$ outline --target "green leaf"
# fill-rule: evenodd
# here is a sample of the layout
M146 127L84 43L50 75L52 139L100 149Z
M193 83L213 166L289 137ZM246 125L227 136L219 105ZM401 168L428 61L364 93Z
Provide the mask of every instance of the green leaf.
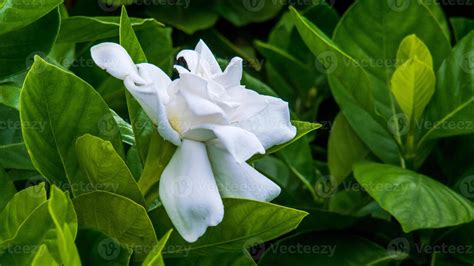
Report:
M472 115L474 112L474 32L471 32L456 45L449 56L437 72L437 80L436 89L431 102L428 106L426 118L428 122L424 128L429 128L420 142L424 140L459 135L469 134L474 132Z
M42 203L38 205L39 202L25 201L16 208L25 208L32 210L24 218L20 225L14 228L14 233L11 238L0 243L0 263L7 265L31 265L34 260L38 260L36 252L41 245L45 244L49 253L55 262L52 264L69 265L80 265L77 253L74 244L74 238L77 231L77 222L73 207L67 194L53 186L51 198L46 201L46 193L44 187L44 183L24 190L31 197L37 197ZM14 251L16 250L23 250L19 253ZM22 191L17 194L24 193Z
M365 144L360 139L354 131L342 113L339 113L336 117L330 133L328 145L328 164L330 173L337 181L337 183L340 183L351 173L353 164L365 158L370 152Z
M314 233L289 237L272 244L266 251L258 264L261 265L325 265L388 265L391 260L403 258L401 254L391 252L385 248L380 246L375 243L361 237L353 235L330 233Z
M112 238L101 232L96 230L84 228L79 230L76 242L80 255L82 261L87 265L129 265L132 254L132 250L118 243L116 239Z
M474 19L465 18L461 17L451 17L450 20L454 33L457 42L461 40L466 36L473 30L474 30Z
M48 201L48 208L56 229L57 245L62 264L67 265L76 266L81 264L78 252L74 242L77 232L77 219L73 204L68 194L64 193L60 189L53 185L51 191L50 199Z
M33 170L35 169L32 163L24 143L14 143L12 144L0 145L0 152L2 155L0 158L0 167L8 169L14 169Z
M86 134L78 138L75 145L78 160L81 167L87 177L85 181L87 187L91 187L90 191L101 190L121 195L130 199L145 207L145 202L140 190L125 162L117 153L110 142L94 136Z
M407 62L409 59L413 59L415 58L419 60L432 70L433 66L433 60L430 52L428 48L416 35L412 34L404 38L400 44L397 53L396 57L397 61L397 65L400 66Z
M59 266L60 264L55 261L51 254L48 250L47 245L43 244L42 244L37 251L31 263L31 266L41 266L45 265L54 266Z
M257 265L247 251L243 247L243 251L239 252L231 253L225 253L215 254L204 256L185 257L175 258L169 258L165 260L166 265L179 266L202 266L215 265L238 266L255 266Z
M456 225L473 221L474 219L474 206L467 200L446 186L426 176L401 168L393 166L367 162L355 164L354 171L355 178L380 205L384 209L396 218L405 232L426 228L438 228Z
M38 20L47 14L63 2L60 0L37 0L25 1L7 0L3 0L0 6L0 34L14 30L23 27L32 23Z
M150 251L158 242L152 225L145 209L140 205L125 197L105 191L96 191L81 195L73 200L77 215L79 225L84 228L91 228L102 232L114 239L123 245L134 250L134 262L142 262Z
M251 23L262 22L270 19L278 14L278 13L284 5L284 2L260 1L245 0L241 1L232 1L218 0L215 4L215 8L218 13L224 18L229 21L236 26L243 26Z
M114 111L110 109L115 121L119 128L121 136L123 142L133 146L135 143L135 139L133 133L133 129L131 125L122 118Z
M170 229L158 242L156 246L153 249L148 255L142 265L145 266L163 266L165 265L163 260L162 251L172 232L172 229Z
M340 50L330 39L308 20L300 15L296 10L290 7L294 22L303 40L311 51L323 65L325 73L328 75L329 82L333 96L347 119L349 123L357 134L371 150L373 153L386 162L398 163L400 159L399 147L387 129L386 123L380 124L378 120L378 115L374 115L372 97L366 97L372 95L368 74L359 64L359 63Z
M19 110L19 104L20 94L21 88L16 86L16 85L8 83L4 83L6 84L0 84L0 103L15 109Z
M119 131L107 106L97 92L88 84L74 75L46 62L39 57L35 57L35 61L25 80L21 96L21 108L20 112L24 139L34 165L43 176L59 186L69 183L74 195L79 195L85 190L83 181L86 177L81 174L74 148L77 137L87 134L91 134L110 141L122 157L124 153ZM31 127L38 123L42 123L45 128Z
M0 54L0 80L25 70L32 65L34 54L46 56L52 48L59 29L60 18L59 15L58 10L54 10L35 22L17 30L0 34L0 41L1 45ZM0 33L3 29L3 26L0 26ZM22 1L12 1L11 2L19 3ZM1 20L1 12L0 10L0 22ZM41 1L33 1L37 3Z
M407 61L396 70L393 75L391 81L391 90L400 107L408 119L408 121L419 121L425 108L434 94L436 77L431 67L415 57Z
M4 170L0 168L0 214L4 208L10 200L15 194L17 192L15 187L13 181L10 176L6 174Z
M0 228L3 228L0 232L0 244L6 241L15 237L19 228L31 214L33 211L46 201L46 191L44 187L44 183L40 184L40 185L27 188L15 194L11 200L8 203L0 214Z
M145 11L147 15L172 26L188 34L193 34L194 32L212 27L216 22L219 16L212 11L213 5L212 1L198 0L193 1L184 2L175 2L178 4L168 5L157 5L149 6Z
M61 21L61 28L57 40L58 43L65 43L70 42L74 43L83 42L87 42L114 37L119 35L120 17L96 17L75 16L66 18ZM132 27L136 31L158 26L162 27L162 24L151 18L147 19L131 18L130 21Z
M138 150L139 151L143 162L146 160L146 156L148 152L148 148L150 144L151 135L156 128L140 106L139 104L128 91L125 91L129 115L133 129ZM120 21L120 45L125 48L134 62L139 63L147 62L146 56L144 53L132 27L130 19L124 6L123 5Z
M208 228L205 235L193 243L188 243L175 232L173 232L166 246L175 248L172 249L165 248L163 252L164 256L182 256L183 254L196 255L207 255L225 252L236 252L256 242L262 243L268 240L273 239L290 231L296 228L301 221L307 214L306 212L269 203L240 199L223 199L224 202L225 214L223 221L215 227ZM160 207L149 213L154 225L159 234L164 234L165 231L172 227L171 223L167 216L163 207Z

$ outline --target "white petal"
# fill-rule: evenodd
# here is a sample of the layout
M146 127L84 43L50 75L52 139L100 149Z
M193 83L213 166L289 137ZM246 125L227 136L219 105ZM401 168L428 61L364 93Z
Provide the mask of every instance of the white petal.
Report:
M264 154L265 150L257 137L253 133L237 127L208 124L200 125L190 130L183 135L185 136L183 137L200 141L212 141L213 144L225 149L231 154L236 161L240 163L244 162L257 153ZM214 138L218 139L213 140Z
M266 98L268 102L265 108L256 114L244 120L239 121L231 124L240 127L251 132L257 136L257 137L263 145L265 149L267 149L275 145L284 143L294 138L296 134L296 128L291 124L288 103L277 98L266 96L260 96Z
M246 163L237 163L234 159L228 152L224 150L208 144L208 152L214 174L220 193L222 197L239 198L250 199L260 201L271 201L279 195L281 191L280 187Z
M108 73L117 78L123 80L128 76L136 83L144 84L145 82L138 74L137 68L125 49L121 46L115 43L106 42L93 46L91 49L91 54L92 58L97 65L102 69L106 70Z
M177 150L169 163L166 167L161 177L159 189L160 197L164 207L173 224L184 239L189 242L193 242L203 235L209 226L215 226L222 221L224 213L224 209L207 155L206 146L202 143L184 139L182 144Z
M132 95L140 104L143 109L154 123L158 126L158 131L163 138L175 145L180 145L181 141L179 133L174 130L170 125L165 106L165 102L167 102L169 97L167 93L167 87L170 85L171 81L166 74L157 67L150 64L145 63L137 65L138 67L140 76L147 82L146 85L138 85L129 77L126 78L124 82L125 86Z
M224 72L221 74L216 75L213 79L215 81L219 83L225 88L227 88L240 85L240 82L242 78L243 69L242 68L242 59L238 57L234 57L228 65Z
M195 51L199 53L200 55L200 61L205 60L207 65L209 66L211 74L215 74L222 73L222 71L218 63L213 54L209 48L204 42L203 40L200 40L196 46Z
M188 68L192 73L196 73L199 66L199 60L200 54L193 50L190 50L186 49L179 52L176 57L177 59L182 58L185 60Z

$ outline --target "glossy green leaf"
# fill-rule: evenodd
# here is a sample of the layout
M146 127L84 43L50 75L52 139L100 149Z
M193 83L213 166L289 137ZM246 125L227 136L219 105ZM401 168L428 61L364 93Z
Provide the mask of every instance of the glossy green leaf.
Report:
M397 61L397 65L400 66L407 62L410 59L414 59L415 57L420 61L430 68L434 67L433 66L433 60L430 52L428 48L417 36L413 34L406 37L402 40L398 49L396 57Z
M473 30L474 30L474 19L465 18L461 17L454 17L450 19L450 20L454 33L457 42L461 40Z
M401 254L394 253L377 244L359 236L333 233L313 233L289 237L279 241L264 250L266 251L258 264L261 265L309 265L390 265L389 262L401 258Z
M367 162L355 164L354 171L355 178L380 205L384 209L396 218L405 232L426 228L438 228L456 225L473 221L474 219L474 208L473 204L449 188L435 180L423 175L401 168L393 166Z
M128 144L130 145L134 145L135 143L135 139L133 133L133 129L131 125L122 118L114 111L112 109L110 110L113 116L115 121L119 128L121 136L123 142Z
M14 30L23 27L32 23L38 20L56 8L56 7L63 2L60 0L37 0L25 1L5 0L1 2L0 9L0 34Z
M152 225L145 209L140 205L125 197L105 191L96 191L81 195L73 200L74 205L77 213L78 222L81 227L94 229L102 232L114 239L126 247L134 250L134 262L143 262L147 255L158 242Z
M301 221L307 214L306 212L269 203L240 199L224 199L225 216L222 222L215 227L208 228L206 234L193 243L188 243L177 234L179 233L173 232L163 252L164 256L182 256L183 254L196 255L207 255L225 252L237 252L258 242L259 243L275 238L288 232L296 228ZM163 207L160 207L149 213L154 225L159 234L164 234L165 231L172 227L170 220L168 219ZM166 247L173 247L169 249Z
M428 123L424 127L427 131L422 140L458 135L474 133L474 129L472 115L474 112L474 32L473 31L458 43L437 73L437 82L435 92L431 101L427 108L427 114L426 118Z
M124 153L119 131L108 108L98 93L88 84L74 75L48 63L37 56L33 65L25 80L21 96L21 119L22 125L31 125L35 123L42 123L46 126L42 129L37 127L23 126L23 136L33 162L36 168L42 175L58 185L70 184L74 195L78 195L87 190L83 186L88 183L86 177L80 171L75 152L73 148L78 137L88 133L110 141L122 157Z
M30 67L33 62L34 55L46 56L48 54L52 47L59 29L60 18L57 10L54 10L35 22L25 26L17 30L0 34L0 41L1 45L0 54L0 80L25 70ZM7 2L12 2L19 3L23 1L13 1L8 0ZM0 33L3 29L3 26L0 26ZM0 10L0 22L2 12ZM38 3L41 1L33 1Z
M79 229L76 242L83 265L129 265L132 254L132 250L122 245L116 240L99 231L88 228Z
M391 82L391 90L397 102L409 121L419 121L435 90L435 75L432 69L422 61L415 57L405 62L404 64L397 68L392 77Z
M0 167L8 169L14 169L33 170L35 169L28 154L27 150L24 143L12 143L14 144L0 145L0 152L2 155L0 158Z
M56 262L49 251L46 244L42 244L37 251L31 263L31 266L41 266L45 265L54 266L59 266L60 264Z
M339 113L336 117L330 133L328 145L328 163L330 174L340 183L351 173L353 164L365 158L370 152L365 144L360 139L349 124L343 114Z
M165 265L163 260L162 251L172 232L172 229L170 229L158 242L156 246L153 249L148 255L144 262L141 264L144 266L163 266Z
M308 20L300 15L295 9L290 7L296 27L302 38L308 47L321 63L324 67L323 71L327 74L333 96L350 124L359 137L366 143L373 153L386 162L398 163L400 159L399 149L397 144L388 130L386 124L381 125L374 113L372 99L366 95L372 95L368 73L362 68L360 64L338 48L330 39Z
M130 199L145 207L145 202L136 182L126 164L116 151L110 142L94 136L86 134L78 138L75 144L78 161L84 173L87 177L88 184L91 189L90 191L101 190L121 195Z

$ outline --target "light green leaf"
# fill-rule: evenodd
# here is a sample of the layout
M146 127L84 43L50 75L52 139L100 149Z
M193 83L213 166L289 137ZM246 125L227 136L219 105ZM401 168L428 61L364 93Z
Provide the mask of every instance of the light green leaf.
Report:
M133 146L135 143L135 139L133 133L133 129L131 125L122 118L114 111L110 109L115 121L119 128L122 139L123 142Z
M77 232L78 227L76 213L75 213L73 204L68 194L64 193L60 189L53 185L51 188L51 192L50 198L48 201L48 208L55 226L57 241L56 241L62 265L80 266L81 264L78 252L74 242Z
M402 254L391 251L377 244L359 236L333 233L313 233L294 236L283 239L271 245L266 251L258 264L263 266L268 265L276 266L283 265L349 265L353 266L360 265L390 265L389 262L395 259L399 259L408 254Z
M101 190L110 192L121 195L130 199L145 207L145 202L136 182L126 164L123 160L117 153L110 142L94 136L87 134L78 138L75 146L76 148L77 158L82 169L87 178L86 187L92 187L90 191Z
M474 207L471 202L444 185L426 176L398 167L388 165L366 162L355 164L354 171L355 178L380 205L384 209L396 218L401 225L404 232L409 232L415 230L429 228L438 228L457 225L470 222L474 220Z
M15 194L11 200L8 203L0 214L0 228L3 228L0 232L0 244L15 237L19 228L31 214L33 211L46 201L46 191L43 183L39 185L27 188Z
M257 242L262 243L291 231L296 228L301 221L307 214L306 212L269 203L240 199L223 199L224 202L225 214L223 221L217 226L208 228L206 234L193 243L189 243L180 237L178 233L173 232L166 246L173 247L174 249L165 248L163 252L164 256L181 256L185 254L194 255L207 255L225 252L239 252L244 248L249 247ZM150 212L150 216L156 229L159 234L164 234L165 231L172 227L171 223L162 206Z
M48 250L47 246L46 244L42 244L37 251L31 263L31 266L42 266L46 265L51 266L60 266L60 264L56 262Z
M170 229L158 242L156 246L153 249L148 255L142 265L145 266L163 266L165 265L163 260L162 251L172 232L172 229Z
M70 184L74 195L79 195L85 190L84 183L86 178L80 171L75 152L73 148L78 137L88 133L110 141L122 157L124 153L119 131L108 108L98 93L88 84L74 75L48 63L37 56L33 65L25 80L21 96L21 108L20 112L24 139L34 165L41 174L52 182L59 185ZM34 125L40 122L45 128L33 127L27 125Z
M23 27L32 23L38 20L47 14L63 2L60 0L37 0L23 1L9 0L5 0L1 2L0 9L0 34L14 30Z
M0 34L0 42L1 46L0 53L0 80L1 80L25 70L33 63L34 54L38 54L42 56L46 56L52 48L59 29L60 18L59 15L58 10L54 10L35 22L25 26L17 30ZM7 0L7 2L21 3L22 1ZM0 22L1 20L2 13L0 10ZM0 33L4 28L0 26ZM22 2L28 4L30 1ZM41 0L32 2L41 2Z
M143 262L147 255L158 242L152 225L145 209L140 205L125 197L105 191L96 191L81 195L73 200L74 205L77 213L78 222L81 227L94 229L102 232L129 248L134 250L134 262Z
M474 108L474 32L471 32L456 45L449 56L437 72L437 82L435 92L431 101L427 108L426 115L425 127L427 131L420 142L424 140L457 135L469 134L474 132L473 118Z
M435 89L435 84L436 78L432 69L426 64L415 57L407 61L396 70L393 75L391 81L391 90L400 107L408 119L408 121L419 121L425 108L428 104L432 97Z
M343 114L339 113L336 117L330 133L328 145L328 165L331 176L334 177L338 184L340 183L351 173L353 164L365 158L370 152L365 144L360 139L349 124Z
M397 53L396 57L397 61L397 65L400 66L407 62L409 59L413 59L415 58L419 60L425 64L431 69L433 68L433 60L430 52L428 48L416 35L412 34L404 38L400 44Z

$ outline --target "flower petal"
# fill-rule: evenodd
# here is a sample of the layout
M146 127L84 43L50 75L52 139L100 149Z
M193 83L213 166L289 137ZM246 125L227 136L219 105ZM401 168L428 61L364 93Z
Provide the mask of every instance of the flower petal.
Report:
M121 46L115 43L106 42L93 46L91 49L91 54L92 58L97 65L102 69L106 70L108 73L117 78L123 80L128 76L136 83L144 84L145 82L138 74L137 68L129 55L125 49Z
M226 126L210 124L203 124L205 125L200 125L190 130L184 134L185 138L201 141L211 141L213 145L223 148L229 152L237 162L241 163L244 162L257 153L264 154L265 150L257 137L252 133L241 128L233 126Z
M240 163L236 162L229 152L211 145L208 145L208 152L212 167L220 193L222 197L241 198L262 201L271 201L279 195L281 191L280 187L246 163Z
M266 149L279 144L285 143L295 137L296 133L296 128L291 124L288 103L280 99L273 97L259 95L266 98L267 104L265 108L259 112L243 120L231 123L234 125L249 131L256 135L264 147ZM238 115L243 116L246 114L242 112Z
M209 226L215 226L222 221L224 213L224 207L215 181L210 163L207 155L206 146L202 143L184 139L182 144L177 150L162 174L159 188L160 198L166 211L177 230L184 239L189 242L193 242L203 235Z
M227 88L240 85L240 82L242 78L243 70L242 64L243 60L242 59L238 57L234 57L230 62L223 73L221 74L216 75L213 79L215 81L219 83L225 88Z
M202 61L206 61L206 65L208 65L210 69L210 73L214 75L215 74L223 73L217 61L212 52L202 39L200 40L196 46L195 51L200 54L200 60Z
M179 133L172 128L169 121L165 107L165 102L167 102L169 98L167 92L167 88L171 83L171 81L167 75L159 68L150 64L145 63L141 64L137 64L140 76L146 81L146 85L137 85L131 77L127 77L124 82L127 89L140 104L143 109L154 123L158 126L158 131L163 138L177 146L180 145L181 141Z

